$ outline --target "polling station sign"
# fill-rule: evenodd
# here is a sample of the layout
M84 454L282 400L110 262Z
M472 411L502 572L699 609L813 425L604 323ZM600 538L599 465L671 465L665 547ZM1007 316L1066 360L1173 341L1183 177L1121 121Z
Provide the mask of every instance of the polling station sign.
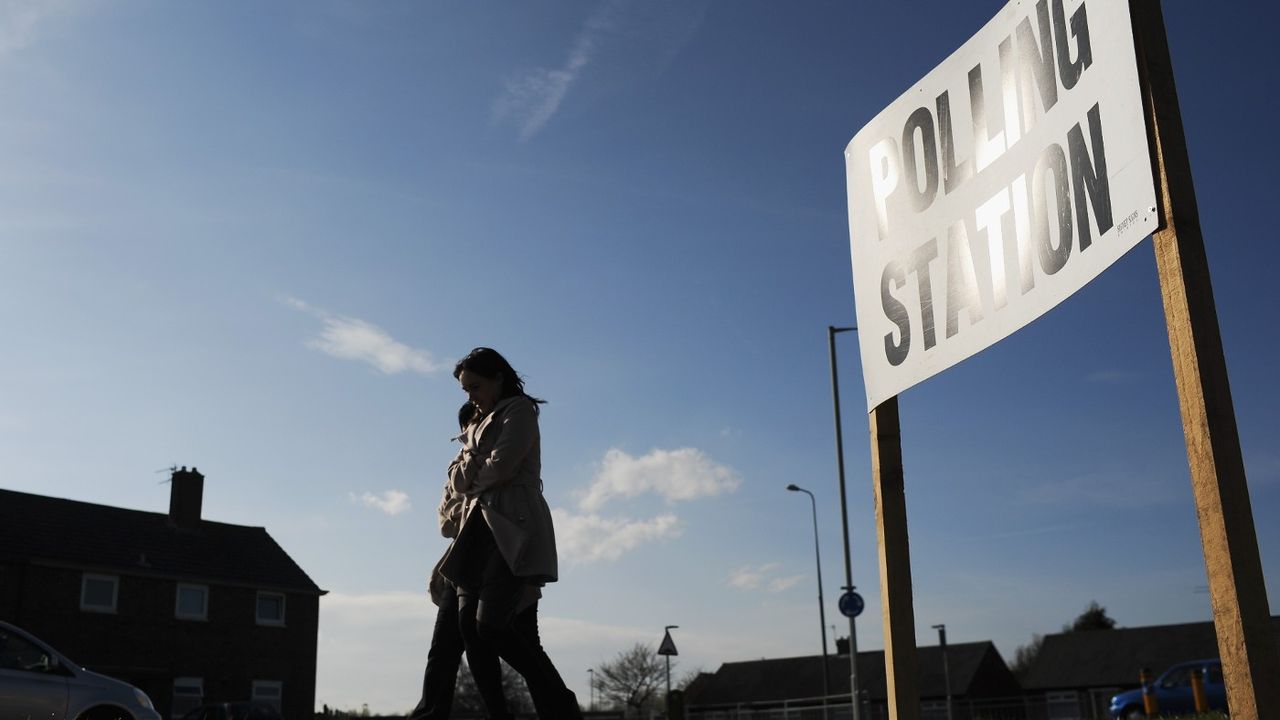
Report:
M973 37L860 130L845 149L853 274L868 409L997 342L1037 318L1092 280L1157 227L1156 203L1128 2L1117 0L1013 0Z

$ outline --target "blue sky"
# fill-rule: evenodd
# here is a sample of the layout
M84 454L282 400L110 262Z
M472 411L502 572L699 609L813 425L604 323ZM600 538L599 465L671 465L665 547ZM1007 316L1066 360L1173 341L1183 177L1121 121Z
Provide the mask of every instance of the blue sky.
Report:
M449 372L454 360L482 343L503 351L547 404L542 419L545 492L557 515L563 573L542 602L545 644L584 700L588 668L677 624L678 674L728 661L819 652L809 502L782 488L796 482L817 495L828 621L844 630L834 607L842 569L825 326L854 321L842 151L854 132L985 23L1001 3L612 2L545 3L6 3L0 15L0 324L0 484L7 488L154 511L167 510L166 467L196 464L206 475L205 518L266 527L323 589L317 703L395 712L415 703L434 611L423 593L427 573L444 548L433 519L461 393ZM933 644L932 624L946 623L952 643L992 639L1007 658L1034 633L1053 632L1096 599L1124 626L1206 620L1211 614L1151 247L1146 240L1087 288L1007 341L904 393L901 405L918 638ZM1273 441L1280 413L1274 370L1277 248L1269 212L1280 153L1265 121L1277 113L1270 5L1167 3L1166 13L1268 586L1274 598L1280 571L1280 457ZM869 604L858 626L860 648L882 647L873 510L857 336L840 336L854 578Z

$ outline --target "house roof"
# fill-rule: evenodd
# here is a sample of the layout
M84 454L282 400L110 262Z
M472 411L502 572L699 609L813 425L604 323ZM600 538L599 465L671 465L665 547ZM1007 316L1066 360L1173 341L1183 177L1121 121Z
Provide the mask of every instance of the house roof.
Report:
M172 576L318 594L323 592L262 527L249 527L202 520L189 528L177 528L168 514L139 511L0 489L0 558L76 566L88 569L114 570L124 574Z
M1047 635L1034 662L1023 679L1023 686L1028 690L1042 690L1139 686L1138 676L1141 668L1148 668L1158 675L1175 663L1219 656L1213 622L1199 622L1182 624L1074 632ZM1272 629L1280 641L1280 617L1272 617Z
M724 705L777 702L822 696L822 656L799 657L725 663L714 673L701 673L685 692L688 705ZM955 696L988 697L1015 695L1020 692L1016 681L991 642L948 644L947 652L952 692ZM917 648L919 693L923 698L943 698L946 694L941 648L937 645ZM859 690L871 701L884 701L887 696L883 651L857 653ZM848 694L850 684L848 655L829 656L827 663L830 695Z

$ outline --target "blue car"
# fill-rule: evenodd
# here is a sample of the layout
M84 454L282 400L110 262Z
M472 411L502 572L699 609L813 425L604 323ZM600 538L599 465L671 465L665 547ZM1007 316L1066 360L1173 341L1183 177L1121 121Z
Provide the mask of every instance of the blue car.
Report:
M1195 706L1192 685L1192 672L1197 669L1201 670L1204 690L1209 710L1227 711L1226 693L1221 666L1219 659L1206 659L1177 664L1165 671L1153 684L1160 715L1191 714L1195 712ZM1109 711L1112 718L1146 718L1141 688L1116 695L1112 698Z

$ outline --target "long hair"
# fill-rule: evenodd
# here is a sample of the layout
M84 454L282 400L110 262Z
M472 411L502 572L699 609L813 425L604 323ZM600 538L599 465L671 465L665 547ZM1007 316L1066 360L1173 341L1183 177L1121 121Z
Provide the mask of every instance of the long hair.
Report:
M522 396L527 398L534 404L535 414L538 410L537 405L547 401L529 395L524 388L524 381L506 359L495 350L485 347L477 347L456 363L453 373L453 378L458 379L464 370L474 373L488 379L493 379L501 375L502 385L499 400L515 396Z

